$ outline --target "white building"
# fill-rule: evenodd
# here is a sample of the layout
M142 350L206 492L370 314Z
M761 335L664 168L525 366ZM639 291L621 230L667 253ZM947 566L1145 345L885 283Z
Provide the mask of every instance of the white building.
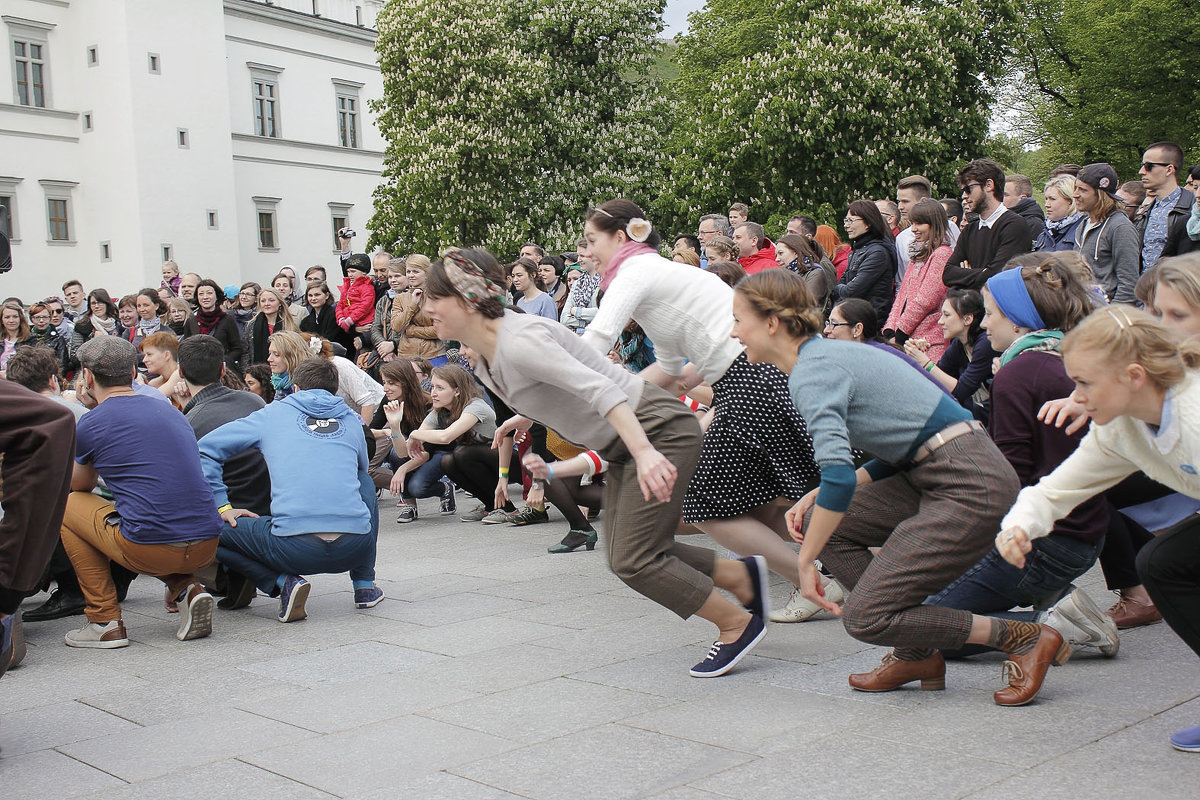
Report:
M384 142L367 103L383 94L373 26L384 0L3 0L0 21L8 56L0 65L0 215L10 229L14 269L0 278L0 296L19 296L27 302L58 292L65 279L79 278L87 289L103 286L116 296L159 284L164 259L225 285L253 279L266 285L282 265L326 265L337 280L334 229L344 223L360 232L355 247L364 247L374 188L380 180Z

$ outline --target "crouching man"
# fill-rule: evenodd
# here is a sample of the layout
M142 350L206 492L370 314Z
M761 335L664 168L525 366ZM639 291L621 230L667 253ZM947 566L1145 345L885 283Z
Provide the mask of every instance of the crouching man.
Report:
M167 584L170 595L176 598L181 612L177 638L184 641L210 635L214 600L194 574L212 562L216 553L221 522L216 512L212 493L202 472L194 435L187 421L171 404L135 393L132 384L136 371L137 353L131 343L117 336L99 336L80 347L78 355L84 377L78 399L91 410L77 423L76 460L61 530L61 539L85 597L87 625L64 636L67 646L110 649L129 645L110 565L114 561L133 572L155 576ZM112 504L90 492L101 477L114 497Z
M350 572L356 608L371 608L383 599L383 593L374 583L378 523L375 486L368 472L367 449L360 418L337 396L338 374L334 363L322 358L309 358L300 363L290 375L297 392L245 417L228 423L202 437L199 445L204 471L224 522L216 557L231 570L246 576L264 593L279 598L278 620L285 623L303 619L310 586L301 574ZM271 516L259 516L247 510L231 507L223 477L223 462L253 447L261 452L271 476Z

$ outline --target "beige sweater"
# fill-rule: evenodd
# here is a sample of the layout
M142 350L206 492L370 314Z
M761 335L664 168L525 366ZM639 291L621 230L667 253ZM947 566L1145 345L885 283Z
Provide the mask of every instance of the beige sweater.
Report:
M1168 392L1163 422L1156 434L1145 422L1127 416L1119 417L1104 425L1093 425L1075 452L1038 483L1021 491L1014 506L1002 521L1002 530L1019 525L1032 539L1048 535L1055 521L1066 515L1081 502L1115 485L1131 474L1141 471L1154 480L1192 498L1200 497L1200 374L1192 371L1183 383Z

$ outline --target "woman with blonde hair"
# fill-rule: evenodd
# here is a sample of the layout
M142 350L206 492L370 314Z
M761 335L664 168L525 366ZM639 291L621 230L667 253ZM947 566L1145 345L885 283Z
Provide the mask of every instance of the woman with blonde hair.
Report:
M243 334L242 367L267 361L269 339L273 334L286 331L298 332L299 328L293 317L287 310L287 306L281 292L271 287L263 287L258 294L258 312L245 326Z
M428 359L436 366L446 363L444 343L440 340L425 309L425 280L431 265L430 258L421 254L411 254L405 260L405 272L408 282L408 291L397 295L391 307L391 329L397 336L394 354L399 357L409 359L418 357Z
M19 345L24 345L30 336L30 325L23 308L15 300L4 303L0 310L0 371L4 370L10 357L14 354Z
M167 316L167 326L178 338L182 339L187 335L186 330L187 324L191 315L191 307L186 300L178 297L173 297L166 301L168 311Z
M1071 251L1075 249L1075 231L1087 215L1076 209L1075 198L1076 179L1070 175L1059 175L1048 180L1044 189L1046 217L1044 228L1037 237L1034 248L1036 252L1051 251Z
M1189 341L1180 344L1176 336L1148 313L1126 306L1113 306L1095 312L1064 339L1060 347L1067 371L1076 385L1073 398L1089 410L1093 424L1076 451L1036 485L1024 489L1002 523L995 545L1007 562L1021 569L1036 540L1047 535L1057 521L1079 504L1139 471L1189 497L1200 499L1196 453L1200 450L1200 344ZM1136 570L1164 620L1200 656L1200 517L1192 516L1148 542L1137 555ZM1200 725L1175 732L1169 740L1173 747L1188 752L1200 752Z
M304 359L316 356L332 361L338 372L339 382L337 395L343 399L349 408L358 412L366 423L370 420L375 408L384 396L383 388L369 376L346 358L335 355L332 344L327 340L306 332L283 331L270 336L268 363L272 372L272 380L277 396L285 396L292 392L290 374Z

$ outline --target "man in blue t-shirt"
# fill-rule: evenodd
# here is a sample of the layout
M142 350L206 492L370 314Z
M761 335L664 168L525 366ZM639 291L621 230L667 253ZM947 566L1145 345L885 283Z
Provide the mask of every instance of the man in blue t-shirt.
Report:
M136 349L121 337L103 336L85 343L78 352L83 378L78 399L91 409L77 425L76 462L61 532L62 540L86 599L88 624L65 635L68 646L109 649L129 644L109 566L112 560L137 573L153 575L163 581L179 604L181 620L176 636L184 641L209 635L214 601L194 575L215 557L221 521L200 466L197 444L189 423L171 404L137 394L132 387L137 361ZM110 503L90 491L102 477L115 500Z
M304 360L290 373L297 392L245 417L229 422L204 436L199 443L201 461L224 522L217 557L227 568L250 578L262 593L279 598L278 621L286 623L306 618L305 603L311 586L300 573L349 573L353 585L355 607L363 609L377 605L385 595L374 583L378 521L375 484L368 472L367 449L361 421L338 395L338 372L332 361L316 357ZM250 448L260 451L270 474L270 516L261 516L231 504L222 465Z

